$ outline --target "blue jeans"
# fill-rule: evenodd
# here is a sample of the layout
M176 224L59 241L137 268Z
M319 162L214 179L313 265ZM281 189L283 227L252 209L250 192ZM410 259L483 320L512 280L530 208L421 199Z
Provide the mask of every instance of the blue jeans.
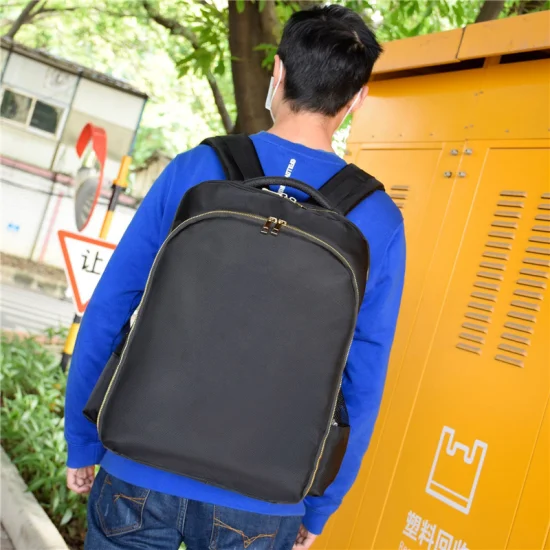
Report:
M155 550L177 550L183 541L189 550L292 550L301 521L301 517L264 515L227 508L181 498L141 488L118 479L100 469L93 485L88 504L88 531L85 543L85 550L119 550L132 549Z

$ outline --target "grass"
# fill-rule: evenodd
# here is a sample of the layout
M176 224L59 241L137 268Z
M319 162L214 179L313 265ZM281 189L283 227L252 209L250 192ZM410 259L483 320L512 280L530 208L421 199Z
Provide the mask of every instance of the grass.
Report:
M86 527L86 498L71 492L66 488L65 475L66 444L63 433L64 396L66 384L66 376L59 367L59 357L32 337L7 336L2 334L0 353L0 412L1 444L19 471L28 486L68 543L73 548L82 548ZM48 337L52 340L57 335L56 331L49 331Z

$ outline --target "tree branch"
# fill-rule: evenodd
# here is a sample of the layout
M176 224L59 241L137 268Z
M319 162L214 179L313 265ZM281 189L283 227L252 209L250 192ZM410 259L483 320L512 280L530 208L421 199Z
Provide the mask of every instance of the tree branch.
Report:
M56 9L56 8L41 10L33 13L27 23L38 21L67 12L73 12L82 9L79 7L71 7L67 8L62 8Z
M501 12L504 7L505 0L485 0L476 18L475 23L483 22L493 20L497 18Z
M35 20L40 20L50 16L65 12L73 12L83 8L81 7L83 6L46 8L47 0L42 0L42 3L36 7L41 0L30 0L18 17L13 23L11 29L3 36L13 39L15 35L23 25L28 24Z
M172 18L166 17L156 11L149 0L142 0L142 4L148 15L152 20L169 31L173 35L183 37L189 41L194 50L199 50L201 45L196 35L191 30ZM211 89L217 109L220 115L225 130L228 134L232 132L233 128L233 124L230 116L225 104L222 93L212 72L207 69L205 75Z
M53 13L68 12L75 11L79 9L81 9L81 7L65 7L61 8L41 8L34 13L32 14L32 18L36 17L36 16L49 13Z
M200 44L195 34L189 29L181 24L176 20L162 15L154 9L149 0L143 0L143 6L150 18L158 24L169 30L172 35L181 36L187 39L195 50L200 48Z
M13 23L8 31L4 36L5 37L13 40L15 36L22 26L28 22L32 17L31 12L41 0L30 0L25 6L19 15Z

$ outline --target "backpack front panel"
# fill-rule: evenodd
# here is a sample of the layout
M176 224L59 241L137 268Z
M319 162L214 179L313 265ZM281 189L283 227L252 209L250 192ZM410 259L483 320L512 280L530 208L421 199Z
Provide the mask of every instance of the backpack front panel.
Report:
M235 186L233 199L217 205L207 200L171 233L155 262L136 321L100 413L99 426L102 443L114 452L140 462L257 498L275 502L297 502L304 497L315 477L331 421L362 294L350 261L332 244L343 235L355 235L347 226L312 213L308 228L322 226L314 235L295 226L281 228L278 235L262 232L268 212L305 219L308 212L269 194L243 193ZM229 202L233 206L246 203L245 212L226 208ZM347 243L346 248L361 250L362 243ZM332 243L316 235L330 234L334 228ZM356 258L356 263L368 262L368 258Z

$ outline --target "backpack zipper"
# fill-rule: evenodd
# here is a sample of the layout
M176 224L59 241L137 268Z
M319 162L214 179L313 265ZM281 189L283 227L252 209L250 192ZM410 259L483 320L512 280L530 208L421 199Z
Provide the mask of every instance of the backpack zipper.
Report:
M282 227L286 227L288 225L286 221L281 219L279 219L274 227L271 232L272 235L277 236L279 233Z
M271 228L272 223L273 224L278 224L278 219L274 217L268 217L264 224L264 225L261 230L262 235L263 234L268 234Z
M176 228L172 232L164 241L157 253L147 278L142 301L146 298L148 293L151 277L155 270L160 256L168 242L194 221L206 217L213 217L220 214L229 214L265 222L260 233L267 234L272 224L276 224L271 231L272 235L277 235L283 227L306 237L321 244L324 248L328 248L349 270L352 276L356 305L354 322L340 376L340 384L334 400L328 427L321 446L321 450L309 483L305 491L304 496L308 493L315 479L325 447L333 420L337 404L338 394L341 388L343 372L352 345L359 305L359 290L356 276L350 263L338 250L325 241L311 234L274 217L268 217L228 210L217 210L200 214L187 219ZM98 413L97 426L99 431L102 414L114 383L125 358L128 346L132 338L134 329L140 319L141 309L138 305L138 313L129 333L118 364L109 384Z
M276 192L264 187L265 188L261 188L261 190L278 196L287 200L288 200L297 206L303 209L307 209L307 208L297 201L297 199L283 192Z

